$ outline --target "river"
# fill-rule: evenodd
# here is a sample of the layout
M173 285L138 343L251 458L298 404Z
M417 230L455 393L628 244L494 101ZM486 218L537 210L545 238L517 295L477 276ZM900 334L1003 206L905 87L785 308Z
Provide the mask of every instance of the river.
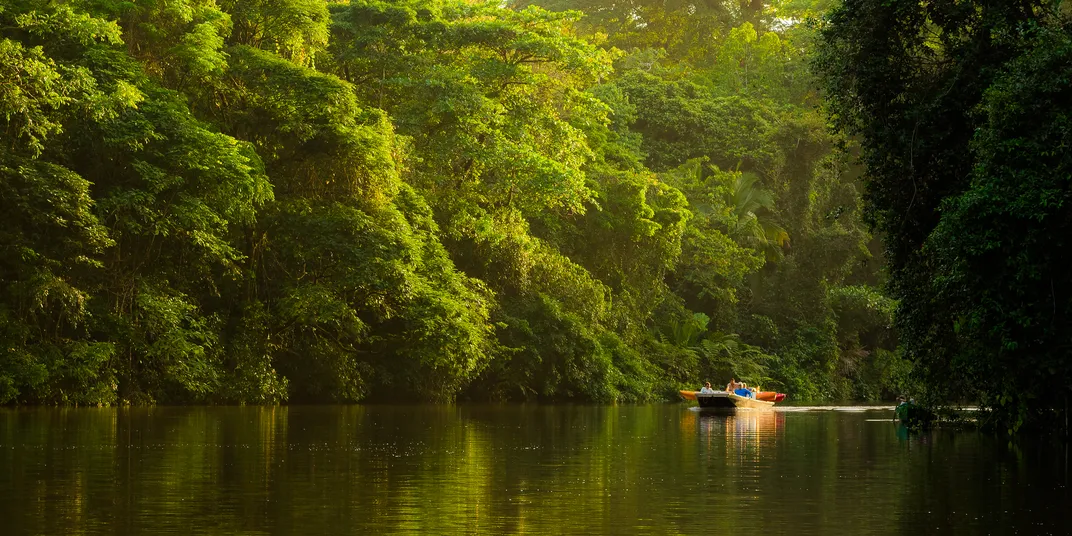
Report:
M1067 445L1047 440L1012 443L972 431L938 430L910 436L889 420L892 410L790 408L731 416L706 414L679 404L631 406L402 406L178 407L57 409L0 409L0 533L5 534L665 534L743 533L782 534L1065 534L1072 531L1072 503Z

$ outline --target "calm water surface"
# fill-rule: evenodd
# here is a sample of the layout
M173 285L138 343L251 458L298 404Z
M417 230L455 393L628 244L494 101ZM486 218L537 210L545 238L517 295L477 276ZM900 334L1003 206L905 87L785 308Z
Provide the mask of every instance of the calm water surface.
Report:
M0 410L0 534L439 534L443 533L536 534L697 534L708 533L813 534L835 530L840 534L1066 534L1072 531L1072 497L1066 445L1047 442L1012 445L972 432L940 431L909 437L887 420L893 411L798 410L730 416L704 414L680 405L590 407L466 406L239 407L235 408L141 408Z

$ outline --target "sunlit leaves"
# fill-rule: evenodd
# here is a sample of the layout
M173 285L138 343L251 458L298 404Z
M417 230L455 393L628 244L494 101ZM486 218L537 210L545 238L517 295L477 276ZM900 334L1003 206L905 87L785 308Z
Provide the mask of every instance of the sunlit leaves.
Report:
M90 301L97 288L93 280L100 273L102 254L113 242L93 213L88 181L70 170L54 164L17 157L0 147L0 275L0 355L0 403L15 401L61 402L112 402L115 395L106 357L113 347L82 340L90 317Z
M83 0L83 4L91 11L106 19L117 19L123 32L123 40L132 54L140 60L143 68L150 73L160 76L168 83L181 87L199 84L211 75L219 73L226 61L226 55L222 52L223 40L231 31L231 18L222 12L213 0L153 0L134 2L106 0Z
M345 77L355 82L368 100L389 110L400 132L412 136L421 163L415 167L416 183L434 199L447 188L485 210L497 207L518 207L528 214L548 207L582 211L589 196L580 167L591 156L583 135L569 120L579 115L590 116L589 108L600 105L585 96L582 90L609 72L608 55L567 33L575 14L554 14L533 8L515 12L487 4L384 2L359 2L336 14L338 42L335 51Z
M811 79L808 75L802 48L790 39L772 31L758 32L752 24L746 23L731 29L716 49L714 65L699 77L706 80L711 90L719 95L745 95L787 104L802 104L806 97L812 94Z
M328 3L323 0L223 0L220 5L231 17L233 27L229 42L271 51L300 65L311 66L315 64L316 54L326 48L328 41Z
M98 43L117 45L123 43L120 28L115 22L86 13L77 11L69 5L61 5L49 6L45 9L33 9L36 7L45 8L44 5L34 5L38 2L31 2L29 11L15 14L13 19L17 27L25 30L32 35L41 38L48 38L55 41L66 42L76 46L88 46Z
M231 58L227 76L215 89L216 104L209 110L225 130L235 136L254 143L277 187L286 194L317 197L382 200L397 189L398 172L393 151L397 150L391 129L382 113L359 105L351 85L333 76L302 67L267 52L244 46L229 49Z
M486 300L478 284L455 271L428 228L414 228L393 208L370 214L341 204L291 202L269 218L269 232L276 237L266 254L266 269L283 277L283 284L264 289L279 294L281 345L278 363L292 378L291 384L299 398L314 396L356 400L378 389L393 388L395 393L380 393L382 397L411 392L434 376L438 384L415 395L435 399L450 399L487 362L489 349ZM335 380L334 367L340 363L362 372L349 387L337 392L330 387ZM420 199L406 199L407 206L420 211ZM304 369L310 359L315 361L315 375ZM304 358L303 349L316 350Z
M740 169L770 173L778 165L779 149L774 139L780 120L778 111L762 102L740 97L717 97L704 87L688 81L669 81L642 71L632 71L623 75L617 83L641 113L632 127L643 135L642 150L648 154L646 163L654 170L661 171L676 167L691 159L708 156L712 162L725 169Z
M95 85L85 70L58 65L37 47L28 49L18 42L5 38L0 41L0 117L3 117L5 137L12 148L21 146L38 155L42 149L45 137L63 130L58 116L68 107L75 105Z

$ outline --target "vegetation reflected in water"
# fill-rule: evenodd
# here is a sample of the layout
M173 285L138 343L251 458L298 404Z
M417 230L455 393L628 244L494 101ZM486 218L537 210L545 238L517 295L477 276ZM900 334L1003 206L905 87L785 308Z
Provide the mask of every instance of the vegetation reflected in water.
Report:
M393 406L0 410L0 514L10 534L261 533L283 534L456 532L507 533L698 533L735 526L768 531L810 533L833 528L848 534L879 534L942 530L956 534L995 532L1061 533L1072 528L1066 447L1025 443L1013 448L976 433L939 431L902 440L892 422L879 421L891 412L806 411L713 415L676 405L645 406Z

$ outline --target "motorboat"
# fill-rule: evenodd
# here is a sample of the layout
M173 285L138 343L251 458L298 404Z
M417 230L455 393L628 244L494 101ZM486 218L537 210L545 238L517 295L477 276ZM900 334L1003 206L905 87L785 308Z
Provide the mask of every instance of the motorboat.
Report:
M696 401L701 408L745 409L764 410L772 409L775 403L785 400L786 394L772 392L755 392L755 397L743 396L727 391L715 391L708 393L696 391L683 390L679 393L686 399Z

